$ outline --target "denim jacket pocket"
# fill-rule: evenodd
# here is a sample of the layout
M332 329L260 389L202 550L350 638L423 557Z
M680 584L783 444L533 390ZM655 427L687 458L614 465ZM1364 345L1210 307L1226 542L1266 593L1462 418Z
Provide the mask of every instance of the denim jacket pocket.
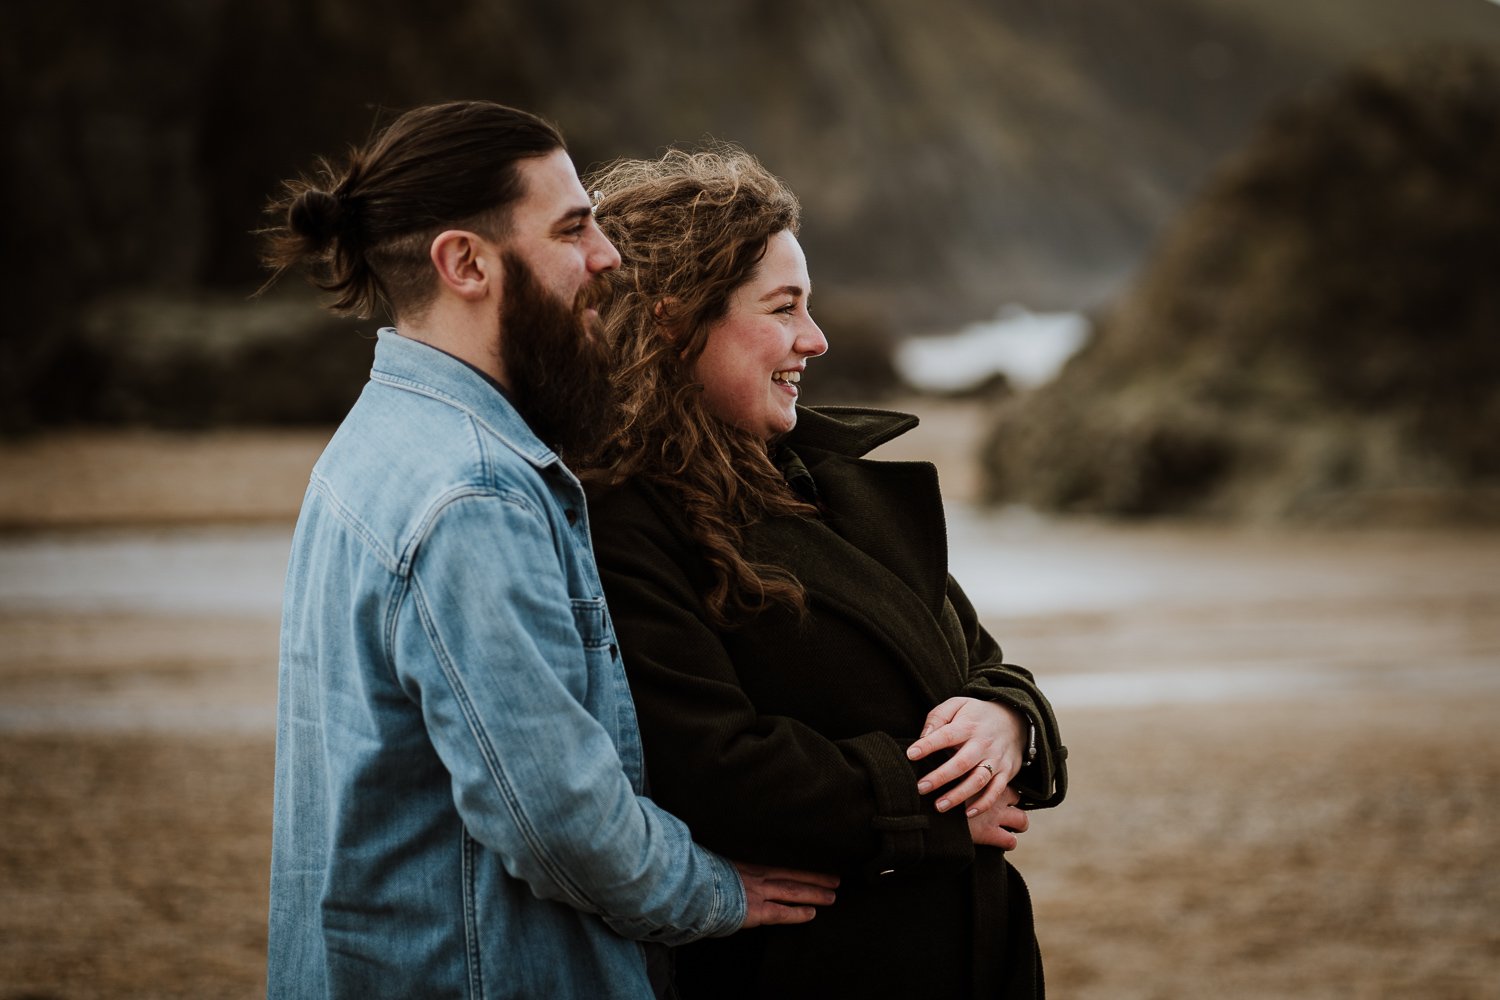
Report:
M590 649L607 648L612 642L605 600L601 598L579 598L571 599L571 608L576 628L584 647Z

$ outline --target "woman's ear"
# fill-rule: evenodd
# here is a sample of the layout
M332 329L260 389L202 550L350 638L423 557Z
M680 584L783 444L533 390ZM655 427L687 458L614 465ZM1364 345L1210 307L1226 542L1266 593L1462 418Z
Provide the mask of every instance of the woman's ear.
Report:
M669 338L675 341L678 337L677 330L679 318L676 314L679 300L673 296L666 296L656 301L653 306L653 315L657 325L665 330Z
M437 272L440 285L466 301L476 301L484 298L490 289L490 283L500 281L498 257L491 253L488 243L473 232L462 230L448 230L439 234L433 241L430 248L430 258Z
M680 348L684 339L683 323L680 314L680 300L673 296L665 296L655 302L652 308L654 318L658 327L669 342Z

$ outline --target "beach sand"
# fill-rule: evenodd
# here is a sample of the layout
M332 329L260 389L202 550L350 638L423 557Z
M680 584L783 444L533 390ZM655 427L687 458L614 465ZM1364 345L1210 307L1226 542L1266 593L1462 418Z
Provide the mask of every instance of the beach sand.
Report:
M1002 563L1012 536L1017 557L1087 571L1091 554L1167 553L1194 578L1162 597L1083 608L981 609L1011 658L1058 682L1058 710L1071 755L1072 791L1061 809L1038 812L1013 859L1031 885L1051 996L1066 998L1479 998L1500 996L1500 538L1498 534L1241 532L1197 526L1074 526L1028 521L995 537ZM0 998L249 997L263 994L277 621L267 610L129 609L24 601L11 586L0 629ZM80 434L0 447L0 516L11 544L83 537L102 531L210 523L289 524L325 431L191 436ZM963 443L973 441L973 407L939 407L911 451L938 451L951 497L964 495ZM1254 553L1255 587L1228 573L1195 573L1219 554ZM1182 683L1195 675L1212 682L1196 693Z

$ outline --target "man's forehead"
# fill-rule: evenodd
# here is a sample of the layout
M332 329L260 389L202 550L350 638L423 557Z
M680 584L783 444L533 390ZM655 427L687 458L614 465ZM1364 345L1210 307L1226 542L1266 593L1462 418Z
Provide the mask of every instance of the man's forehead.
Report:
M522 197L517 206L519 212L547 217L547 221L575 213L579 209L590 209L592 204L580 181L571 159L565 150L559 149L543 157L534 157L523 161L519 166L523 187Z

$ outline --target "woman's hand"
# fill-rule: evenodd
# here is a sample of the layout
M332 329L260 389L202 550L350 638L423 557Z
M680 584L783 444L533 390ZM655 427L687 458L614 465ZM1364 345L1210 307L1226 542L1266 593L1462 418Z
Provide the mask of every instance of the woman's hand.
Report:
M986 811L969 815L968 824L974 844L998 847L1006 851L1014 850L1019 844L1018 834L1026 832L1029 827L1029 815L1016 805L1020 795L1013 789L1006 788L997 804Z
M954 755L918 782L918 792L923 795L935 789L944 789L936 803L937 811L943 812L961 803L967 803L966 815L972 818L992 808L1021 766L1026 722L1019 712L999 703L967 697L953 697L936 706L926 718L921 736L906 752L910 759L919 760L938 750L956 746ZM956 781L952 788L943 788Z

